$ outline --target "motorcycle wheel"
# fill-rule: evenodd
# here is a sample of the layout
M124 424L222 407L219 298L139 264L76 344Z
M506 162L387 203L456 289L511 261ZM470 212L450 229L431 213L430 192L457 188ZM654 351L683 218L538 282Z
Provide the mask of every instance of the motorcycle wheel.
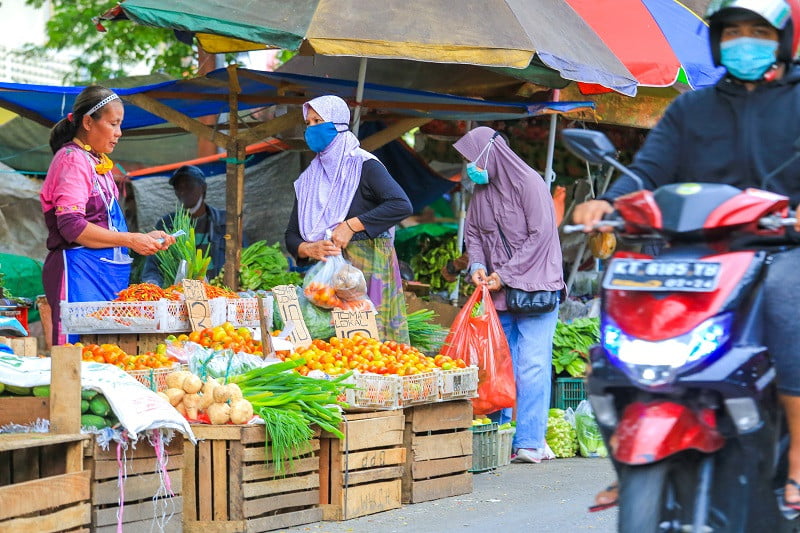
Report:
M660 531L660 525L664 519L661 512L664 508L667 488L667 476L669 468L668 464L662 461L658 463L636 466L627 466L620 469L620 495L619 499L618 532L623 533L648 533Z

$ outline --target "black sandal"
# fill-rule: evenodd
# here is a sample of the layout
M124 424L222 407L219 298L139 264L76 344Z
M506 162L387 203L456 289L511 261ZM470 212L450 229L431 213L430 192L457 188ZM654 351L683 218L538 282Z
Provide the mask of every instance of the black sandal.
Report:
M787 502L786 497L785 490L784 492L782 504L784 508L789 510L796 511L800 511L800 500L792 502ZM800 490L800 483L791 478L787 478L786 484L791 485Z
M612 508L618 505L618 500L619 488L618 481L605 488L602 492L614 492L618 496L614 498L614 500L606 503L598 504L589 507L588 510L590 512L596 512ZM797 502L797 505L800 506L800 502ZM799 490L800 489L800 485L798 485Z

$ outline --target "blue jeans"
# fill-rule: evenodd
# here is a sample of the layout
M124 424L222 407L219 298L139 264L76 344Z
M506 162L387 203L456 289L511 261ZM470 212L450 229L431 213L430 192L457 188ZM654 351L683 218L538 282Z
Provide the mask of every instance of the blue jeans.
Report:
M513 362L517 396L516 411L517 422L513 448L543 448L545 443L545 435L551 396L552 364L552 342L558 318L558 307L554 311L541 315L519 315L501 311L497 312L509 344ZM512 409L508 408L491 414L489 418L501 424L510 421L512 416Z

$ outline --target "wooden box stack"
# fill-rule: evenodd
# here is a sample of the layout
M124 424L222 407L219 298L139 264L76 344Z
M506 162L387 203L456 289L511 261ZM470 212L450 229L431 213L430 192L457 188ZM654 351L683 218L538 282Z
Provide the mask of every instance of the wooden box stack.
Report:
M0 435L0 531L11 533L70 531L89 531L91 507L90 500L90 471L83 469L83 441L89 437L80 434L80 347L53 347L53 363L60 371L51 376L51 398L48 402L43 418L49 418L51 433L5 433ZM19 418L8 417L7 423L27 424L32 422L18 410ZM20 398L9 398L8 401L17 401L19 409L24 409Z
M271 454L266 451L266 436L264 426L208 425L192 425L193 432L200 441L196 446L186 440L184 444L183 497L183 523L185 532L245 532L249 533L267 531L320 521L323 517L320 507L319 438L312 439L309 448L300 452L291 462L284 463L283 473L277 473Z
M29 357L36 357L38 354L38 346L36 337L8 337L0 336L0 343L6 344L11 348L15 355Z
M346 414L341 428L346 438L340 439L329 433L322 432L320 459L320 471L322 479L321 501L324 520L345 520L401 507L402 474L406 453L403 443L404 416L401 410Z
M122 511L122 525L126 533L147 533L153 530L168 532L180 532L182 528L182 499L183 437L177 434L164 448L166 455L166 467L174 497L159 499L154 506L153 498L161 488L162 480L158 469L155 448L145 439L139 441L135 448L130 447L124 453L127 476L121 492L118 482L120 464L117 459L117 443L112 442L106 451L93 440L87 442L84 451L85 464L92 474L91 485L92 510L91 517L92 532L100 533L110 533L117 530L117 517L120 496L124 496Z
M459 400L411 407L405 409L405 428L403 441L407 451L407 455L402 482L402 503L417 503L442 498L471 493L473 489L472 474L468 471L472 466L472 449L473 437L470 430L472 419L472 403L468 400Z

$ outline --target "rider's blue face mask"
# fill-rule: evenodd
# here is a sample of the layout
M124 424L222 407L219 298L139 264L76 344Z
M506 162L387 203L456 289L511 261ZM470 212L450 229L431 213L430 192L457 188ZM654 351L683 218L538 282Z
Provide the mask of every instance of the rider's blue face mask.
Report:
M758 81L776 61L775 53L779 42L772 40L747 37L740 37L720 43L720 61L732 76L744 81Z
M485 185L489 183L488 171L486 170L486 166L488 166L488 160L491 149L494 143L494 139L497 137L498 133L495 133L492 137L487 145L479 154L475 161L467 164L466 169L467 177L477 185ZM486 156L483 163L483 168L478 167L477 163L485 152Z
M304 136L307 144L311 150L318 153L321 152L327 148L336 136L338 132L334 123L330 122L324 122L319 124L309 126L306 128Z

